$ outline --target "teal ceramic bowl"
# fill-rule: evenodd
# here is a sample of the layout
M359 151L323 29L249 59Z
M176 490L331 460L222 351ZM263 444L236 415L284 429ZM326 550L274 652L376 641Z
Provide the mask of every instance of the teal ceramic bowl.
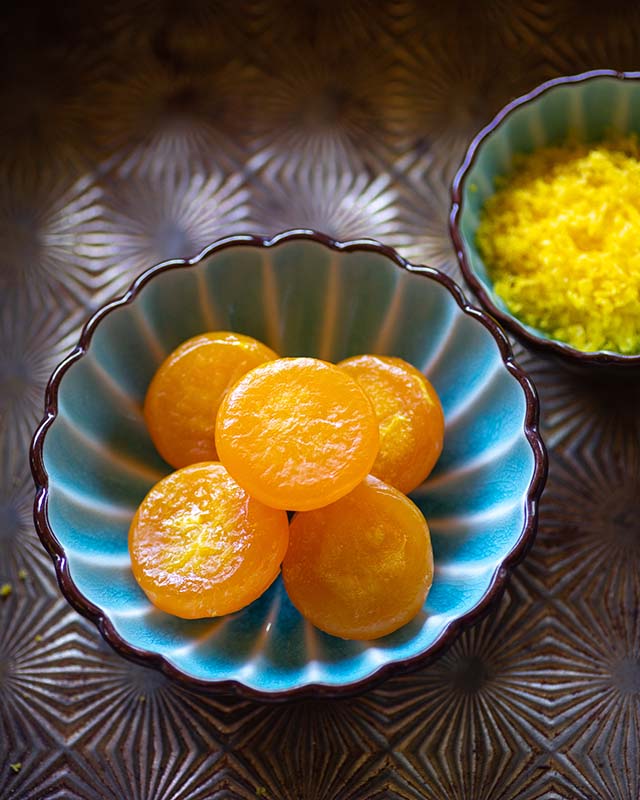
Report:
M416 665L437 654L465 624L475 620L500 591L510 568L523 556L535 533L538 500L546 475L546 457L537 427L538 403L531 383L513 362L507 340L493 320L465 303L462 293L450 279L430 268L410 266L384 246L364 242L340 244L311 232L294 232L269 239L241 235L218 242L193 261L170 261L144 272L124 297L101 309L84 328L79 345L54 373L48 386L45 417L32 444L32 464L37 487L35 517L40 537L53 558L63 593L80 612L95 621L106 640L122 655L160 668L167 674L201 686L216 685L266 699L359 690L396 669ZM180 620L154 608L133 580L127 545L128 528L136 507L153 484L171 470L153 448L140 411L149 381L163 358L187 337L212 329L229 329L255 336L284 356L314 356L334 361L359 353L393 354L404 358L426 372L440 394L446 418L445 450L431 478L412 495L431 525L436 568L433 586L422 612L408 625L388 637L370 642L345 641L326 635L307 624L289 602L280 579L250 607L224 618L195 621Z
M621 73L608 70L598 70L549 81L507 105L472 141L453 183L450 229L463 274L484 308L527 346L558 359L565 365L597 373L625 375L636 374L640 368L640 355L623 355L609 351L583 352L524 323L512 315L502 299L495 293L487 268L476 247L476 233L482 208L493 191L496 177L509 174L515 155L528 153L545 146L563 143L570 135L589 143L602 140L610 134L640 133L640 73Z

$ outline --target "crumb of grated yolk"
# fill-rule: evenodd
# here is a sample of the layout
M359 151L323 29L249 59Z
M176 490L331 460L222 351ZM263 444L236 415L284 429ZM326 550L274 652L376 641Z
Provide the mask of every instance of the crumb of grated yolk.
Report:
M609 350L625 354L640 353L640 146L635 135L595 145L575 144L545 148L517 159L513 174L496 180L496 193L486 201L476 236L477 245L498 293L512 313L525 323L583 351Z

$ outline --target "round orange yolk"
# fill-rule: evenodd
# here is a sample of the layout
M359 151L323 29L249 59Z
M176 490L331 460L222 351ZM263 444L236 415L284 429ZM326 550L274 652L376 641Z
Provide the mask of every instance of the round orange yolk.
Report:
M283 563L283 578L289 597L301 614L317 627L330 634L347 639L372 639L391 633L411 620L421 610L433 578L433 559L428 526L419 509L403 494L370 475L351 493L326 507L296 514L290 525L290 544Z
M412 365L400 358L371 355L360 355L342 361L338 365L360 383L373 405L379 422L380 446L376 460L371 470L372 474L405 493L412 492L430 473L442 452L444 433L444 416L436 391L424 375Z
M378 425L372 405L358 382L344 371L329 363L311 358L288 358L268 362L247 373L226 395L220 407L216 425L216 445L219 457L235 480L251 494L266 504L280 509L305 510L323 506L347 494L368 474L378 451Z
M169 355L158 369L148 388L144 406L144 417L153 442L162 457L174 467L179 468L192 463L217 459L214 436L216 413L226 392L246 372L264 362L278 358L277 354L260 342L248 336L224 331L201 334L187 340Z
M259 597L277 577L288 544L288 521L286 512L273 509L248 496L229 475L222 465L216 462L195 464L170 474L153 487L142 502L131 524L129 535L129 549L135 578L152 603L161 610L183 618L213 617L237 611Z

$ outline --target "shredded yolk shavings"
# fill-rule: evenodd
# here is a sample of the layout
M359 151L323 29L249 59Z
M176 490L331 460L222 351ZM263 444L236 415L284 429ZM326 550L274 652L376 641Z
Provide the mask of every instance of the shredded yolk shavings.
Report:
M496 293L503 299L512 313L526 323L583 351L609 350L625 354L640 353L640 147L634 135L595 146L575 144L546 148L519 159L512 176L496 180L496 192L485 204L477 233L477 245L490 273Z

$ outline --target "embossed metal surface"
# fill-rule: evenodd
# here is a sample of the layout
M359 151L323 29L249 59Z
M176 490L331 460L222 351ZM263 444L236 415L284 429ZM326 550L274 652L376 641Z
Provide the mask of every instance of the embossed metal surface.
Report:
M298 702L276 706L188 690L116 656L60 596L49 561L33 531L27 446L43 405L42 390L50 371L72 345L88 312L123 289L142 268L165 257L191 255L221 234L310 226L342 239L368 235L398 248L402 255L459 276L447 230L450 181L471 136L508 100L550 77L596 67L636 69L640 66L640 12L630 3L441 0L191 2L110 0L105 3L54 3L4 9L0 22L0 385L0 581L12 590L0 603L0 798L204 800L209 798L523 800L562 798L638 800L640 791L640 387L592 383L516 349L539 388L551 466L537 542L511 581L500 606L427 669L389 680L357 699Z

